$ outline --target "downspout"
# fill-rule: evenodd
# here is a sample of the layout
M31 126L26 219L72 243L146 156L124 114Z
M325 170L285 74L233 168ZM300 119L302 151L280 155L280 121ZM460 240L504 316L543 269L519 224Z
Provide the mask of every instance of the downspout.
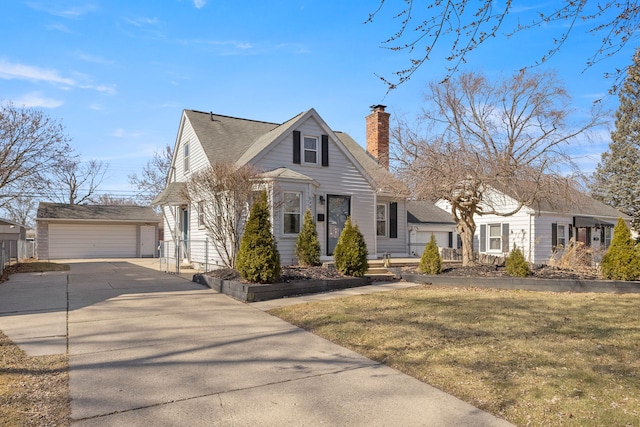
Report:
M529 235L528 242L528 246L529 246L528 250L528 254L529 262L532 263L532 215L531 213L529 216L529 232L528 237Z

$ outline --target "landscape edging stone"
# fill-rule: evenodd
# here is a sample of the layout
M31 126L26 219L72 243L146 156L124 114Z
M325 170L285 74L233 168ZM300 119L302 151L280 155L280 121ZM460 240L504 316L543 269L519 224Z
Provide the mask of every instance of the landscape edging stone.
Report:
M285 283L261 284L244 283L232 280L225 280L201 274L194 274L192 281L207 286L216 291L230 296L241 301L248 302L253 302L271 300L290 296L326 292L334 290L365 286L371 284L371 279L366 277L354 277L334 279L294 281Z

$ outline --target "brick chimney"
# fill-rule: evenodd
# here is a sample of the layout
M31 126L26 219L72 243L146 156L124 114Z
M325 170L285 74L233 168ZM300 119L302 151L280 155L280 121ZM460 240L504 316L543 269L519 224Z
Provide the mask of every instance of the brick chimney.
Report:
M366 117L366 150L377 159L379 164L389 169L389 122L390 114L385 111L386 106L382 105L373 105L371 114Z

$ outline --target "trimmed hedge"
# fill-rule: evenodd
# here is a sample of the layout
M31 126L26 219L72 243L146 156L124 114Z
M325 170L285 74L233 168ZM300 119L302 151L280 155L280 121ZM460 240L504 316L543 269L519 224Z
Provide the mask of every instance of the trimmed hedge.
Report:
M318 238L318 234L310 211L308 208L304 217L302 229L298 235L295 248L295 256L297 257L299 265L306 266L316 266L320 265L320 244Z
M439 253L435 237L433 233L431 233L430 241L426 244L422 255L420 261L418 268L419 272L425 274L440 274L442 271L442 259Z
M508 275L514 277L521 277L523 278L529 276L531 272L528 263L525 258L521 250L514 245L514 248L506 259L505 262L505 267Z
M276 244L275 238L271 232L272 226L270 220L270 213L267 204L267 199L266 192L263 190L260 200L253 205L241 242L237 258L236 267L241 276L246 280L256 283L271 283L277 280L280 275L280 259Z
M352 225L350 216L348 217L344 227L334 251L334 257L336 269L343 274L362 278L368 269L367 257L368 253L364 238L357 225L357 224Z

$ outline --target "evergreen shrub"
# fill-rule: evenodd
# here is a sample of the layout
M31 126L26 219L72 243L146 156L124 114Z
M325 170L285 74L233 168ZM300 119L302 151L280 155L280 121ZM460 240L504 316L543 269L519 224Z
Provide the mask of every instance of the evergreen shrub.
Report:
M352 225L350 216L348 217L343 230L338 240L338 242L334 250L334 258L336 269L343 274L351 276L360 277L364 276L368 268L367 258L368 252L364 238L357 225L357 224Z
M505 267L508 275L514 277L526 277L530 275L530 270L529 265L526 260L521 250L514 244L514 248L506 259L505 262Z
M433 233L431 233L430 241L426 244L422 255L420 261L418 268L419 272L425 274L440 274L442 271L442 259L439 253L435 237Z
M299 265L306 266L316 266L320 265L320 244L318 238L318 234L310 211L308 208L304 217L302 229L298 235L295 248L295 256L297 257Z
M616 280L631 281L640 279L640 250L631 237L630 231L623 219L619 218L617 223L613 231L613 238L610 245L601 262L601 270L602 274L605 279Z
M270 213L267 204L267 199L266 192L263 190L260 200L253 206L242 237L236 263L236 268L241 276L248 281L258 283L272 283L278 280L280 273L280 259L275 239L271 231Z

